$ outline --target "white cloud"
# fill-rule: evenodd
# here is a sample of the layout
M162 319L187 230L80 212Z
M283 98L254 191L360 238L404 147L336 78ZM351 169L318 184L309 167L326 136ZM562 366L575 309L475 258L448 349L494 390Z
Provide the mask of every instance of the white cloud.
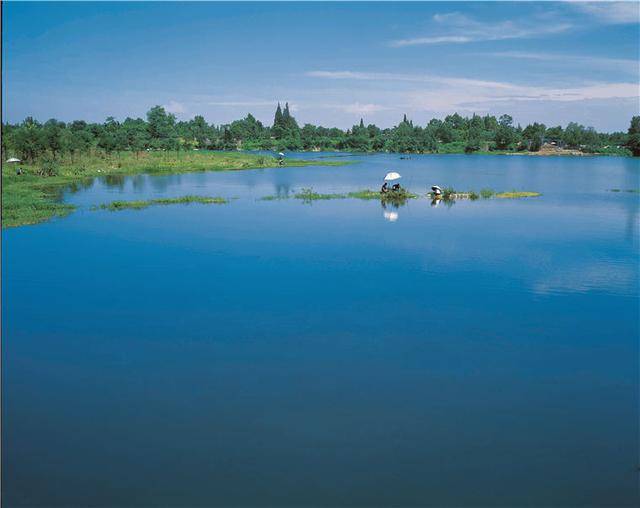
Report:
M164 105L163 106L166 111L170 113L179 114L185 113L186 112L186 108L185 107L182 103L172 100L170 100L168 104Z
M532 20L524 22L509 20L491 23L481 22L459 13L437 14L433 16L435 34L424 36L394 40L389 43L393 47L402 47L418 45L452 43L457 44L484 41L493 41L513 39L530 38L556 34L568 31L573 26L569 23L551 23L538 20Z
M617 2L606 1L604 2L571 2L571 4L581 11L595 17L598 21L610 24L619 24L640 23L640 5L637 1Z
M387 110L390 108L377 104L368 103L364 104L357 102L356 103L350 104L343 107L344 111L349 113L360 114L370 114L375 113L381 111Z
M636 74L640 71L640 67L637 60L629 59L622 59L588 56L553 53L544 53L513 51L483 53L482 56L502 57L507 58L535 60L548 62L557 61L565 64L569 63L580 64L592 67L596 66L602 68L614 68L619 69Z
M251 107L272 106L275 108L278 102L277 100L250 100L248 101L212 101L206 103L210 106L229 107Z
M444 77L432 75L419 75L391 73L342 71L311 71L306 73L307 76L312 77L340 80L344 79L374 81L395 81L433 83L438 83L446 85L455 85L484 86L498 88L512 88L514 85L498 82L477 80L473 79Z
M306 74L311 77L339 80L360 80L378 82L383 80L404 82L425 85L411 90L387 92L394 94L397 106L404 106L397 102L398 93L406 102L406 106L415 110L442 111L485 111L489 105L508 102L571 102L593 100L624 99L638 99L640 94L637 83L633 82L611 83L589 83L582 86L558 87L533 86L510 83L441 76L345 71L311 71Z

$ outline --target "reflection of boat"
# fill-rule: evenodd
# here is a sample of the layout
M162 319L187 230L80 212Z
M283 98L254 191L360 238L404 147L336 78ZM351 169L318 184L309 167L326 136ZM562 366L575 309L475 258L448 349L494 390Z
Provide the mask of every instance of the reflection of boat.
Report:
M383 214L385 219L386 219L391 222L393 222L397 221L398 217L398 213L394 211L384 211Z

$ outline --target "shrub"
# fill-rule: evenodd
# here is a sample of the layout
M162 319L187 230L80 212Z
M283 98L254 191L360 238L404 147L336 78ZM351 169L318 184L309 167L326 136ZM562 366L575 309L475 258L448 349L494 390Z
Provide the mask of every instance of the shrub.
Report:
M43 161L39 170L37 171L40 176L50 177L59 175L59 167L56 161L52 159L47 158L43 160Z

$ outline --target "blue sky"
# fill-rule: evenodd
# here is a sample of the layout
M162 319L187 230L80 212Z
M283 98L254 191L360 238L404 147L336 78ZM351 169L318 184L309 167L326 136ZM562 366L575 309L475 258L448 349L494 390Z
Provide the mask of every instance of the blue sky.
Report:
M521 124L539 120L550 126L575 121L607 131L627 129L631 116L639 113L639 3L472 2L388 3L111 3L3 2L3 121L17 122L30 115L42 120L53 117L66 121L77 119L102 121L107 117L143 116L150 107L160 103L182 120L201 114L212 124L226 123L252 112L258 119L271 124L276 101L288 101L298 121L347 128L361 119L385 127L397 124L405 112L418 124L456 111L464 115L509 113Z

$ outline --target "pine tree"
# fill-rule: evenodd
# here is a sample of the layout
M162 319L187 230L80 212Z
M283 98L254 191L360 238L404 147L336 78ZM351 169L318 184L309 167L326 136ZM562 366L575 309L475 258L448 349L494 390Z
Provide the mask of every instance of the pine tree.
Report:
M273 135L276 139L280 139L284 137L286 133L286 130L284 122L284 116L281 108L280 103L278 103L274 118L273 129L272 128Z
M275 114L273 126L275 128L283 125L283 114L281 108L280 103L278 103L277 108Z

